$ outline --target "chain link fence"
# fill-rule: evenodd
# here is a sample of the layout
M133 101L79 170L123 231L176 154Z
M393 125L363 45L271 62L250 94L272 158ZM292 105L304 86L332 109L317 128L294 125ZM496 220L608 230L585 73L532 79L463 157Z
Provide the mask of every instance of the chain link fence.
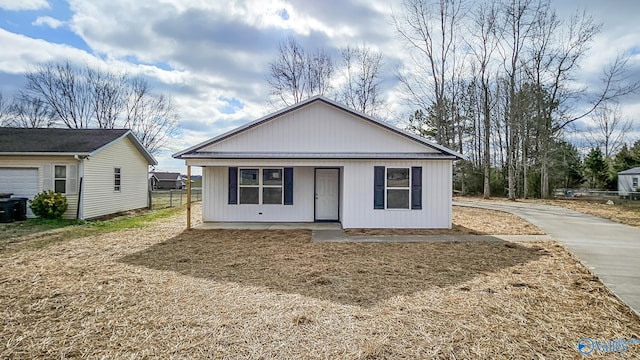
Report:
M151 209L161 209L171 207L180 207L187 204L187 189L173 189L171 190L154 190L149 192L150 196ZM202 188L191 188L191 202L199 202L202 198Z
M636 202L640 203L640 192L620 191L587 190L585 189L554 189L554 196L557 198L577 199L596 201L611 201L617 204L619 203Z

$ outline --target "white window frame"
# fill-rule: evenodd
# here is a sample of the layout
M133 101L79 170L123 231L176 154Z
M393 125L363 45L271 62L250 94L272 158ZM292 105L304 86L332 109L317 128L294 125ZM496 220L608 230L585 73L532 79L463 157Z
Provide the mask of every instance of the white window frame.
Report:
M114 192L121 192L122 182L122 168L120 167L114 167Z
M56 182L59 181L64 181L64 192L61 192L61 194L67 194L68 190L67 188L68 184L69 177L68 174L69 170L67 165L61 164L53 164L52 173L53 171L52 182L52 187L55 193L56 191ZM59 167L63 167L65 172L65 177L63 178L56 177L56 168Z
M284 205L284 168L274 167L268 167L266 168L260 168L260 204L267 205ZM264 188L280 188L280 202L278 203L264 204ZM280 170L280 185L271 185L273 184L268 185L264 184L264 170Z
M243 167L238 169L238 178L237 182L238 186L238 193L237 197L239 205L284 205L284 167ZM281 188L281 195L280 202L276 204L264 204L263 201L264 199L263 192L265 188ZM258 188L258 203L252 203L248 204L246 203L242 203L241 194L241 188ZM241 185L241 175L243 170L258 170L258 185ZM281 177L281 181L280 185L264 185L264 170L280 170Z
M633 177L632 180L632 186L634 189L639 187L639 178L637 177Z
M411 167L385 167L385 197L384 195L385 203L385 210L411 210L411 189L412 184ZM406 208L389 208L388 205L389 194L388 190L406 190L408 193L408 202ZM408 186L404 187L397 187L388 185L388 171L397 169L406 169L408 172Z

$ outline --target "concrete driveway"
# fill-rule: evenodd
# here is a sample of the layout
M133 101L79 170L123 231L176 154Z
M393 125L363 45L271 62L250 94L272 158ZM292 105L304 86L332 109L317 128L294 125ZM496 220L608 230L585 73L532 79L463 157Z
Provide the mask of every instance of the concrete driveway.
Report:
M539 227L549 235L564 245L584 264L601 279L603 283L636 312L640 314L640 229L556 206L540 204L512 202L472 202L456 201L453 205L476 207L504 211L514 214Z

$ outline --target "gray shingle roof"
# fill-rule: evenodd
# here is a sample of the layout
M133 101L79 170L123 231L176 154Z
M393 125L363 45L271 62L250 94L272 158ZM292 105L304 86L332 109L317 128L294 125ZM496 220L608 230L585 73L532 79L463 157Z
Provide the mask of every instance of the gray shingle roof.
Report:
M618 175L631 175L640 174L640 167L636 167L618 173Z
M97 151L118 139L127 136L133 144L147 160L150 165L156 165L157 161L140 142L129 129L74 129L52 128L6 128L0 127L0 155L86 155L91 156Z
M181 174L177 172L155 172L154 174L158 180L166 180L175 181L182 176L181 175Z
M121 137L129 131L126 129L85 129L33 128L0 128L0 153L90 153Z

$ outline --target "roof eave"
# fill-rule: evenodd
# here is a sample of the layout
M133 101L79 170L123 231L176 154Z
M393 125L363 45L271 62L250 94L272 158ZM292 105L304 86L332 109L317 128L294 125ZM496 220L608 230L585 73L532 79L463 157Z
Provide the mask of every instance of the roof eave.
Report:
M454 161L460 159L452 155L439 153L431 155L427 153L422 155L418 154L411 156L403 154L386 153L388 154L275 154L217 154L213 155L209 154L186 154L176 158L178 159L187 160L201 159L222 160L245 160L249 159L256 160L347 160L450 160Z
M91 156L92 153L84 152L0 152L0 156Z

